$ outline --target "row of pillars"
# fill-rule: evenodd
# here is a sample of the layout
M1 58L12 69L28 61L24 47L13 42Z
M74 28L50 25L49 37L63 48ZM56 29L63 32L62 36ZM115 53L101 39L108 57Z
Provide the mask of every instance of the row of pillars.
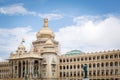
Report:
M18 60L14 61L12 59L11 64L12 64L11 67L11 72L12 76L10 77L15 78L24 78L25 76L34 77L35 75L34 74L35 68L38 72L37 71L38 75L37 73L38 77L40 73L40 65L39 67L40 63L40 60L32 60L31 59L27 60L23 61L24 60L18 61L20 60L16 61Z

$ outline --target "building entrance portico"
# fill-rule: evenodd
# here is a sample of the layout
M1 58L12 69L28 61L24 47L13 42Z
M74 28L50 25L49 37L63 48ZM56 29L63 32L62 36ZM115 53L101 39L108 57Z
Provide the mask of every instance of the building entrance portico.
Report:
M12 59L8 60L10 61L11 64L12 62L11 69L11 73L12 73L11 77L14 78L23 78L27 77L34 78L40 78L41 76L41 71L40 67L42 58L25 58L23 59Z

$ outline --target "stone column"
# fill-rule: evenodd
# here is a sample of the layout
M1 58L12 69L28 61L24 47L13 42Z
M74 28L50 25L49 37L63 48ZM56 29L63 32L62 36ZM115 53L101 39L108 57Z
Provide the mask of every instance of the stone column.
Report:
M28 59L28 74L30 74L30 61Z
M26 62L26 73L28 76L28 59Z
M13 60L13 67L12 65L13 69L13 77L14 79L15 71L14 65L15 65Z
M10 78L12 78L13 70L12 72L13 69L12 65L12 61L10 61Z
M19 62L17 60L17 79L19 76L19 72L18 74L19 70Z
M24 76L26 76L27 72L26 74L27 68L27 63L26 65L27 62L25 60L25 72Z
M27 74L29 74L29 61L27 59Z
M38 77L40 78L41 77L41 73L40 70L41 66L40 63L41 63L39 59L38 66Z
M30 78L32 78L32 61L30 61Z
M11 61L11 76L13 79L13 61Z
M34 59L32 62L32 68L31 66L32 70L32 74L34 77Z
M30 76L32 71L31 70L31 61L29 59L29 72Z
M26 69L27 71L28 69L28 74L31 78L32 70L32 61L30 60L28 60L28 65L27 63L25 67Z
M23 61L21 61L21 78L23 78Z

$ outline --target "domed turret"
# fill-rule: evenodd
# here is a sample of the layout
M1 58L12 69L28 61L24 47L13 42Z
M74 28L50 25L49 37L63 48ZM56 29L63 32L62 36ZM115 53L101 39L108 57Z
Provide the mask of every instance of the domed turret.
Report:
M51 51L51 49L57 49L58 46L58 42L54 40L55 35L54 35L53 31L49 29L49 27L48 27L48 19L46 18L44 19L44 25L43 25L43 28L38 31L38 33L36 34L37 40L32 43L33 44L34 50L35 52L37 52L38 54L41 54L44 53L48 51L48 49ZM51 53L53 52L53 53L55 53L55 50L54 50L54 52L53 51Z
M42 29L36 34L37 38L37 39L42 38L53 38L54 40L54 32L53 34L52 29L51 31L48 27L48 19L46 17L44 20L44 24Z
M21 44L18 46L18 50L25 50L25 46L22 44Z
M16 53L20 55L21 55L27 52L26 49L26 48L23 44L24 40L23 39L20 45L19 45L17 50Z
M21 43L18 47L18 51L25 51L26 48L25 47L23 44L25 41L26 40L22 39Z

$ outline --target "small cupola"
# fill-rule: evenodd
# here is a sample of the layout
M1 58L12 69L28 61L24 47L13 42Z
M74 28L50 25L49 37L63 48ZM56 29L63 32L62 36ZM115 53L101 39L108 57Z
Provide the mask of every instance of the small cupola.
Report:
M19 54L23 54L23 53L27 52L26 49L27 48L23 45L24 41L23 39L18 47L16 52Z
M25 50L26 49L24 45L22 44L21 43L18 47L18 50Z

